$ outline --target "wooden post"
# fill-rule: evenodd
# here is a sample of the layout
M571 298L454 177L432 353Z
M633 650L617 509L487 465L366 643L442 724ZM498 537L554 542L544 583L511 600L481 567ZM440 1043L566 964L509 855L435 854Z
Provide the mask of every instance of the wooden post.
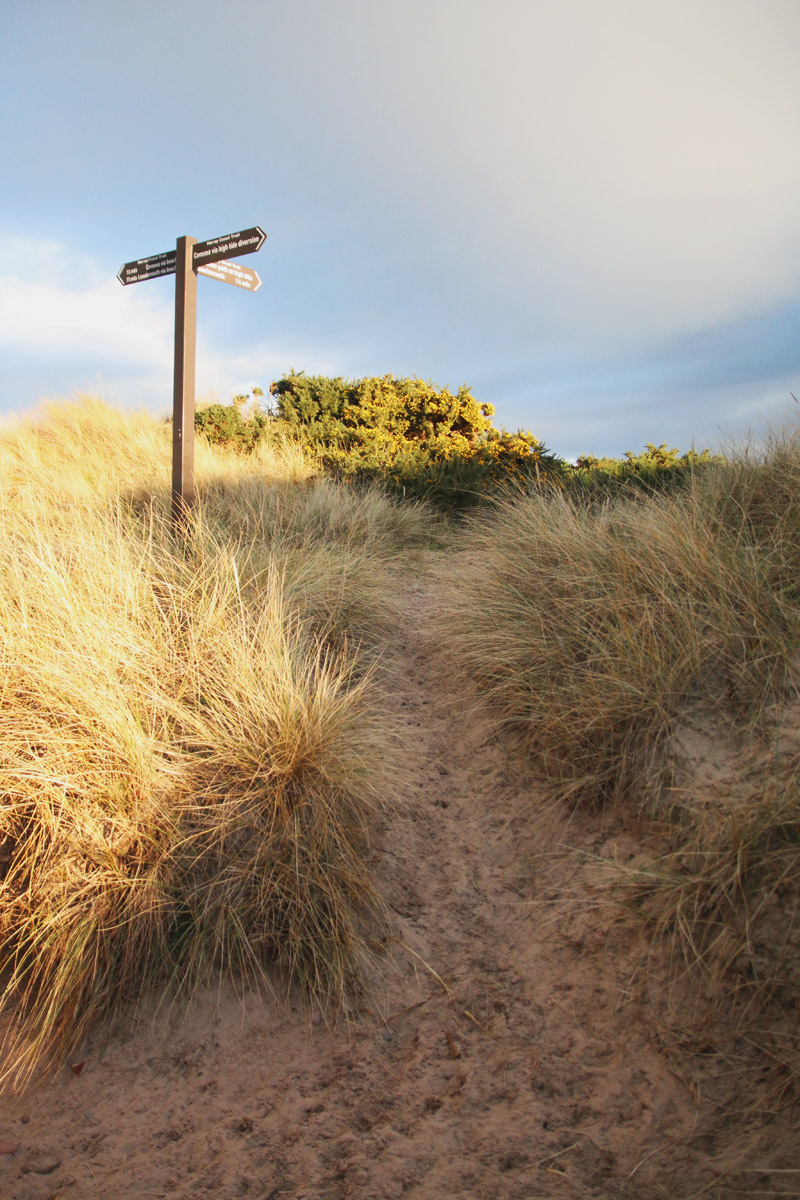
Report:
M187 236L177 238L176 262L175 342L173 412L173 453L171 518L173 529L177 532L183 529L194 502L194 442L197 276L193 268L193 248L198 239Z
M262 285L256 272L237 264L224 261L236 255L258 252L266 239L264 231L258 226L198 243L196 238L184 236L178 238L175 250L124 263L117 276L121 284L127 285L176 273L173 427L173 450L171 512L172 529L177 533L184 532L194 501L194 443L197 277L198 271L226 283L254 292Z

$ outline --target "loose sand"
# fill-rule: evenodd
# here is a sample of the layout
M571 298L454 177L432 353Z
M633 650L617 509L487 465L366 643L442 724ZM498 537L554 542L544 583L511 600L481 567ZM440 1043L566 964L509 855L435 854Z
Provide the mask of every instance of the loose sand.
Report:
M393 936L358 1017L223 989L199 997L189 1012L138 1009L91 1039L59 1074L23 1095L0 1098L0 1151L0 1190L0 1196L20 1200L112 1198L276 1198L393 1200L397 1197L532 1200L536 1198L727 1198L800 1195L800 1137L781 1091L781 1076L758 1059L686 1047L663 1025L665 980L634 928L592 891L599 858L628 859L638 845L611 814L543 815L541 794L494 734L477 695L437 637L435 619L443 588L440 564L397 577L395 629L387 655L390 711L405 751L408 781L375 835L374 873L392 914Z

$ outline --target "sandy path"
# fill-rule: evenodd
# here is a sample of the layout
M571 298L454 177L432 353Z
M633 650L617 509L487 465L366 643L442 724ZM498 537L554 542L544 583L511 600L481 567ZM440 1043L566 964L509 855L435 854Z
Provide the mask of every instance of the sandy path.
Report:
M288 1008L258 997L206 996L181 1021L138 1015L83 1048L80 1076L65 1068L57 1079L23 1097L0 1100L0 1141L18 1144L17 1154L0 1156L0 1196L21 1200L109 1197L320 1198L569 1198L797 1195L784 1145L789 1135L785 1112L766 1133L760 1118L726 1129L722 1110L734 1086L717 1058L686 1076L656 1044L638 988L631 986L643 949L604 911L586 903L590 870L574 849L626 853L625 839L597 817L571 821L569 829L536 821L536 794L508 773L508 755L494 737L471 685L437 639L436 618L447 563L440 558L414 581L398 574L389 707L407 753L408 782L375 841L374 870L395 918L395 938L385 962L385 982L358 1021L315 1022L301 1004ZM566 837L573 848L538 857Z

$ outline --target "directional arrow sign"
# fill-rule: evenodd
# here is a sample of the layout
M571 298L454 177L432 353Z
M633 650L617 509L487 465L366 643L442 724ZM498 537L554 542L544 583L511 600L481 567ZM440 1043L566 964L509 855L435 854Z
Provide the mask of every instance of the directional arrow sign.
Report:
M262 282L257 272L234 262L221 261L213 264L200 266L196 268L198 274L254 292L260 288Z
M242 254L258 252L266 239L266 234L259 226L247 230L236 232L220 237L196 243L193 250L193 266L196 271L201 266Z
M154 278L176 273L176 251L172 250L139 260L125 263L120 270L117 277L122 284L126 285Z

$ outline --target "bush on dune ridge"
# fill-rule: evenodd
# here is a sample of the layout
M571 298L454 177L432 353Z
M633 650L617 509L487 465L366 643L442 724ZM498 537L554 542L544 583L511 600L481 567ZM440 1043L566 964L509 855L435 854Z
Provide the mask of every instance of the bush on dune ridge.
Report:
M565 482L572 497L588 503L604 503L611 499L630 498L638 494L647 495L675 492L684 489L693 482L695 476L711 464L721 464L724 460L723 456L712 454L709 449L694 450L681 454L677 447L669 447L667 443L660 444L646 443L641 452L626 451L621 459L600 458L590 455L581 455L574 466L567 467Z
M270 391L277 404L273 428L287 432L317 456L324 468L340 478L377 483L405 499L421 498L448 514L474 505L512 482L559 478L563 465L528 431L507 432L492 425L493 405L477 401L466 384L454 392L418 378L370 377L351 381L293 372L271 384Z
M206 448L198 456L200 503L185 547L175 547L165 522L170 443L163 427L147 418L126 418L90 401L51 409L42 420L7 429L0 438L2 705L0 716L0 934L6 1082L23 1084L39 1063L58 1063L94 1022L152 985L192 988L212 970L261 975L274 963L313 994L343 999L354 986L366 952L362 921L381 912L363 863L370 815L388 793L389 734L376 714L375 682L355 643L379 617L381 566L404 540L425 539L427 524L420 510L397 521L387 498L326 496L293 449L269 448L268 458L238 465ZM231 496L247 496L253 527L246 536L237 529ZM327 545L330 528L337 529L338 555Z
M262 408L263 392L254 388L252 403L244 407L250 396L237 396L231 404L210 403L196 413L195 428L211 444L247 455L281 434L304 446L324 468L338 478L378 483L404 498L422 498L449 515L475 506L520 485L546 489L562 489L590 504L623 494L669 492L681 488L698 471L720 458L705 450L680 454L677 448L649 443L637 455L628 450L620 460L583 455L574 466L553 455L530 431L509 432L492 424L493 405L478 401L465 384L454 393L418 378L372 377L349 381L292 371L269 386L273 400Z
M671 495L631 496L587 506L580 497L529 495L506 501L471 521L450 601L448 632L455 650L483 687L502 723L521 732L530 754L542 766L560 795L574 803L614 799L649 814L663 834L659 863L632 878L648 919L678 942L679 958L718 974L739 966L759 989L798 986L789 951L800 935L795 912L800 880L800 746L798 738L798 620L800 616L800 431L774 437L762 454L752 450L707 465ZM752 948L761 937L769 946L766 965L754 966ZM788 897L784 920L774 915ZM709 747L727 752L718 762Z

